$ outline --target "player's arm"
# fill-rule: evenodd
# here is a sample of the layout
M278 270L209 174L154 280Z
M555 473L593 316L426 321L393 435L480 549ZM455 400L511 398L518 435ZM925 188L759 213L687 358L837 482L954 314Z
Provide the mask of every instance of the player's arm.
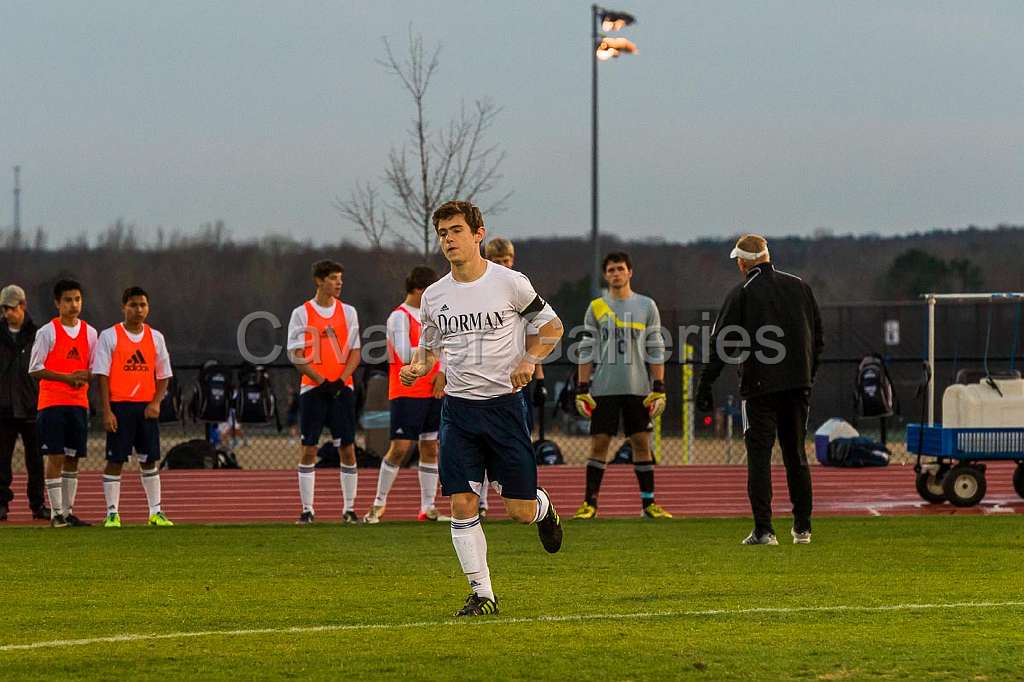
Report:
M510 379L513 389L516 390L528 384L532 378L538 364L553 351L564 333L563 324L549 304L537 294L527 277L521 275L514 280L511 300L514 308L527 324L537 328L537 335L526 335L525 354L511 374Z
M339 381L346 384L361 362L361 349L357 347L349 350L344 369L339 379Z
M144 412L144 417L148 419L157 419L160 415L161 404L166 393L169 382L169 377L156 380L156 387L153 400L148 403Z
M664 382L665 343L660 322L660 314L656 305L652 300L645 333L645 352L648 364L648 370L651 383L651 390L643 401L653 419L663 414L667 401Z
M402 367L399 374L402 384L406 386L410 386L414 384L416 380L428 374L438 360L438 356L435 350L425 348L422 344L414 351L411 363Z
M421 331L419 344L413 352L411 362L401 368L399 375L401 383L406 386L412 386L416 380L428 374L437 362L439 358L440 340L440 331L432 315L428 301L424 298L421 302L420 313Z
M590 393L590 382L593 370L593 359L597 349L599 331L592 304L587 309L584 319L584 330L578 346L579 358L575 403L577 411L581 416L589 418L596 406L596 402Z
M350 347L344 364L344 368L338 381L343 385L347 385L347 383L360 364L361 360L361 341L358 315L355 309L350 306L346 306L347 330L347 337L350 343Z
M113 349L116 344L116 337L112 340L107 332L100 336L91 360L91 368L93 375L97 377L100 400L100 407L104 428L109 432L113 433L117 431L117 420L112 411L110 398L109 377Z
M147 406L145 410L145 417L153 419L159 418L161 404L167 392L172 371L169 354L164 337L158 332L154 332L154 340L157 347L156 378L155 392L153 399Z
M294 310L290 319L288 327L287 348L288 358L301 376L308 377L317 385L324 383L325 378L313 369L309 361L305 356L306 340L315 333L307 325L303 308L299 307Z
M514 389L520 388L530 382L539 363L553 351L564 333L564 328L560 319L556 315L539 327L537 335L526 336L526 353L510 377ZM541 301L544 306L551 310L549 306Z

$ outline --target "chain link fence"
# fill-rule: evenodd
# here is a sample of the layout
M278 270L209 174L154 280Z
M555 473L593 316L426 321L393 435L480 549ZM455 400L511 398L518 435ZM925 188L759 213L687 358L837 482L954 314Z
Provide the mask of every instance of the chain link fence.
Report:
M715 410L712 414L695 413L692 402L702 365L696 364L669 363L665 369L667 408L652 434L652 445L659 463L672 465L693 464L745 464L745 458L736 373L726 370L715 385ZM246 469L289 469L295 466L300 448L297 427L297 412L292 402L299 391L298 373L290 366L276 365L268 367L277 409L277 417L268 424L242 424L231 421L213 425L195 421L188 415L188 404L197 384L198 366L175 367L175 377L182 391L186 415L184 421L161 424L162 451L165 455L174 445L192 439L208 439L220 448L234 453L240 466ZM882 424L879 419L857 419L854 395L859 358L824 361L813 392L807 446L808 456L813 460L813 430L830 417L844 417L867 436L880 440ZM584 465L590 453L589 421L561 407L559 399L575 366L562 362L545 365L548 398L544 408L545 437L559 444L566 465ZM896 462L908 461L903 440L906 421L920 421L924 398L914 398L922 379L921 360L890 359L889 369L900 405L900 413L886 420L884 436ZM380 457L387 445L387 411L366 409L367 385L373 375L386 382L385 367L361 367L356 374L360 421L356 443ZM92 413L89 457L80 464L84 471L102 468L105 437L99 413ZM953 363L947 360L936 364L937 396L952 382ZM613 455L627 440L621 437L612 441ZM15 452L15 467L22 467L20 452ZM535 425L534 437L539 438L539 429Z

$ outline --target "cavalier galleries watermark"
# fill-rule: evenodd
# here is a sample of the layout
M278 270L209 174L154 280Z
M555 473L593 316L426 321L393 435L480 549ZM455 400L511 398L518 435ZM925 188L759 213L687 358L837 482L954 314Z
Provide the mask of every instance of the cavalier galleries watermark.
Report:
M742 365L752 358L761 364L772 365L784 362L787 352L784 331L776 325L764 325L752 331L738 325L729 325L717 330L705 312L701 324L683 325L674 331L661 326L642 328L623 326L595 328L579 324L567 332L545 360L545 364L566 361L572 364L592 362L603 364L662 364L671 359L674 348L679 354L679 362L687 361L686 347L701 349L699 359L690 356L689 362L709 363L714 356L727 365ZM236 329L237 348L244 361L257 365L268 365L283 361L295 364L319 363L327 348L339 359L346 357L355 345L352 339L341 339L329 328L325 330L310 326L287 331L277 314L267 311L255 311L242 318ZM493 358L494 349L486 339L488 335L465 334L450 325L444 330L428 327L422 332L426 338L435 337L434 347L441 348L454 360L481 364ZM378 364L391 362L397 349L389 343L387 325L377 324L360 329L358 335L361 363ZM498 315L491 325L495 333L490 337L503 339L502 356L525 354L526 334L501 334L499 330L513 322Z

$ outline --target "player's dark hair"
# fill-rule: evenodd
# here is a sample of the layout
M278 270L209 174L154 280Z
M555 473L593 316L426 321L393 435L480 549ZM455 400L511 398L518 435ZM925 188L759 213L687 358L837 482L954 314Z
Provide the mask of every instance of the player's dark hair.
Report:
M59 302L65 292L78 290L84 297L84 292L80 283L74 280L68 279L60 279L54 286L53 293L55 301Z
M484 222L480 209L470 202L454 200L446 202L434 211L432 218L433 224L436 230L440 221L448 219L460 215L465 219L467 225L472 233L478 232L481 227L484 227Z
M317 279L325 279L335 273L344 273L344 268L341 264L331 260L322 260L314 263L312 267L312 276Z
M425 289L432 284L437 281L437 274L432 268L425 266L415 266L412 270L407 278L405 283L406 289L406 293L410 293L417 289L421 290Z
M125 289L122 295L122 304L126 305L131 298L140 296L145 297L148 303L149 296L145 290L137 286L132 286Z
M633 268L629 254L619 251L617 252L609 252L604 258L602 264L602 271L606 270L609 263L624 263L631 272Z

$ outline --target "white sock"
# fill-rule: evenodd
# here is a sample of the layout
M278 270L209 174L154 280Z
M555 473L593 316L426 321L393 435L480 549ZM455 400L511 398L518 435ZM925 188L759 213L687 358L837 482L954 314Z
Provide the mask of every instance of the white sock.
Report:
M45 483L47 490L48 497L53 516L60 515L63 513L63 485L62 478L57 478L53 479L45 479Z
M308 465L298 464L298 477L300 496L302 507L302 511L313 513L314 492L315 486L315 465L312 464Z
M76 470L75 472L63 472L62 477L63 493L64 507L63 512L65 516L72 514L78 487L78 474Z
M437 464L423 464L421 463L418 468L418 474L421 496L421 512L426 512L435 505L436 491L439 477Z
M387 497L399 472L399 467L394 466L385 461L382 461L378 477L376 497L374 501L374 506L382 506L386 505Z
M487 543L478 514L469 519L459 520L453 519L451 523L451 532L453 544L463 570L475 594L494 600L494 596L487 564Z
M162 512L161 505L161 488L158 468L151 471L141 470L141 480L146 496L149 507L149 516Z
M104 474L103 479L103 488L108 514L118 512L121 487L121 475L114 475Z
M550 500L546 492L538 488L536 493L537 501L537 512L534 521L536 523L543 519L548 513L550 506Z
M488 509L488 496L490 485L489 479L487 474L485 471L479 497L479 508Z
M354 511L356 494L357 493L358 471L356 466L349 466L342 464L340 477L343 496L343 512Z

